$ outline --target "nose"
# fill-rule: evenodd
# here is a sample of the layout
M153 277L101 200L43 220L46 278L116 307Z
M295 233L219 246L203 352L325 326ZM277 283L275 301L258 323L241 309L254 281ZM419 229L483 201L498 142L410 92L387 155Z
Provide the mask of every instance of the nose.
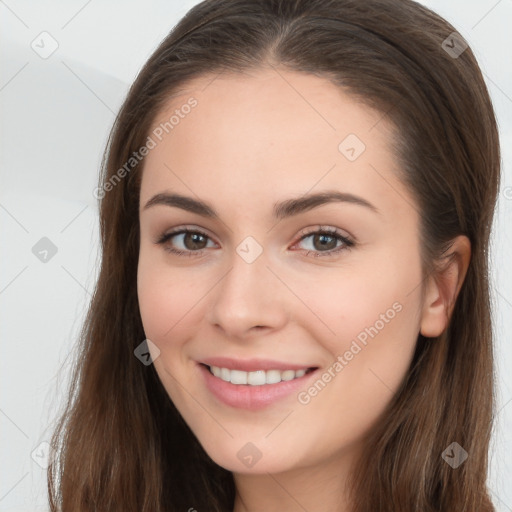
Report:
M278 276L279 272L272 268L264 252L254 261L250 263L246 261L235 252L230 261L231 266L216 285L210 295L210 303L207 314L207 320L217 329L222 331L222 336L236 340L244 340L257 333L261 333L265 330L270 332L281 329L288 320L291 294Z

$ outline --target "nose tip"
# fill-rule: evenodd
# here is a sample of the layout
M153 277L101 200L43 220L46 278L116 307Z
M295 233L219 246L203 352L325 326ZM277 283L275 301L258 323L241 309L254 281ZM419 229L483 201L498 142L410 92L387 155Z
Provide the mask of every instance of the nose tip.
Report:
M289 314L282 284L269 269L263 256L253 263L248 263L241 259L237 259L214 292L209 296L212 301L207 314L210 325L222 331L223 336L241 340L255 334L262 335L268 331L282 328L286 323Z

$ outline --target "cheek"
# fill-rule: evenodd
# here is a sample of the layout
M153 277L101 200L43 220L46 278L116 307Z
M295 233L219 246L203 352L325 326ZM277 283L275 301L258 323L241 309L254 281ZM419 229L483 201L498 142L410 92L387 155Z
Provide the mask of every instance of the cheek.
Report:
M413 355L419 330L421 305L419 284L421 276L420 265L413 265L412 258L409 266L397 264L384 265L375 261L370 262L363 271L346 269L336 280L317 280L313 283L305 280L300 287L301 298L316 315L309 314L304 317L302 325L328 352L333 362L341 355L343 368L337 367L335 382L343 381L344 396L364 396L370 400L374 397L385 397L397 389L407 370Z
M139 264L138 279L138 294L139 306L143 325L146 336L153 341L158 343L164 337L166 332L171 328L175 321L173 317L175 310L174 306L178 299L172 295L172 288L167 288L165 281L158 278L158 273L156 268L151 269L149 265Z
M334 356L349 350L352 340L356 340L363 346L373 339L388 339L387 346L395 346L402 340L408 344L418 324L419 298L416 293L411 293L417 280L415 271L399 275L395 272L390 272L388 276L376 273L375 268L369 268L364 272L342 272L338 279L334 279L330 276L312 281L302 278L297 278L295 289L309 309L309 313L303 317L309 331L313 331L316 339L321 340L330 353Z
M161 381L169 396L181 412L187 410L188 404L187 396L183 394L182 387L176 382L185 382L187 375L186 371L188 367L183 348L188 340L194 338L194 326L198 325L201 317L199 305L199 299L203 293L201 288L197 283L201 280L192 280L183 278L186 273L158 262L156 257L152 259L141 257L139 263L137 280L139 307L145 336L157 346L160 352L159 357L154 360L154 367Z
M209 289L208 280L198 274L165 264L159 255L152 254L147 256L141 251L138 268L137 279L138 298L141 317L146 337L155 343L163 353L177 350L188 339L193 336L193 330L204 316L201 307Z
M178 294L176 286L171 286L169 272L159 262L154 253L141 248L137 274L137 285L139 305L143 325L146 336L159 346L162 351L162 341L172 332L172 328L177 321L180 301L177 296L182 295L183 290Z
M377 275L376 270L341 279L336 286L331 287L332 292L317 299L317 310L323 312L322 318L334 334L326 337L324 327L322 336L318 330L318 338L331 355L333 362L324 374L325 387L319 382L317 399L314 390L307 391L303 401L317 401L315 407L331 411L347 424L352 424L356 433L358 425L367 427L378 418L401 384L410 365L416 345L419 330L420 294L419 287L415 289L421 271L412 265L409 269L388 268L389 273ZM332 435L338 435L333 430Z
M326 456L333 446L347 446L357 441L379 418L392 399L406 375L413 356L419 329L418 322L419 294L410 292L409 279L391 282L382 277L379 283L372 279L355 279L340 280L333 293L319 295L310 292L309 299L316 295L316 309L323 312L322 320L335 334L326 334L325 325L311 321L310 330L331 356L331 362L319 375L309 388L303 389L298 397L300 414L296 415L296 428L312 433L316 448L315 457ZM324 417L321 431L318 430L318 417Z
M375 340L372 346L378 351L392 351L402 345L408 353L408 347L415 342L419 328L419 315L421 307L418 284L421 283L421 266L417 250L400 247L401 239L395 242L383 245L366 260L363 266L350 274L344 283L340 283L342 287L337 297L340 308L337 317L337 325L344 338L357 339L363 344Z

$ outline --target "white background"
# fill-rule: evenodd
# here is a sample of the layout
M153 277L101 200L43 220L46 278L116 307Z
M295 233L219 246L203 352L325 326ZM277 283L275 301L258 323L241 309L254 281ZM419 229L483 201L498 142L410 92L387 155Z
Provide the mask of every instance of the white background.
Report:
M91 192L96 186L101 155L116 113L129 87L147 58L175 24L196 1L111 1L85 0L34 2L14 0L0 0L1 61L0 72L1 133L1 183L0 194L1 250L0 299L1 314L0 401L1 462L0 467L0 511L26 511L47 510L45 472L36 461L44 462L44 442L49 440L53 419L62 402L68 378L70 355L85 313L99 268L97 203ZM498 414L491 455L490 485L497 511L512 511L512 488L504 484L512 482L512 274L508 268L511 260L512 162L512 0L453 1L437 0L422 2L449 20L470 44L484 72L499 120L503 158L503 179L494 229L492 278L498 378ZM31 43L45 30L58 42L57 51L44 60L31 47ZM35 257L31 249L43 237L48 237L58 249L56 255L45 264Z

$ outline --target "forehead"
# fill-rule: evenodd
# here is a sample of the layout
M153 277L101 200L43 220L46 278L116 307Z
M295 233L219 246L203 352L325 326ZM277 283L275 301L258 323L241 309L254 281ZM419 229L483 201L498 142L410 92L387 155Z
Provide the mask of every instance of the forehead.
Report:
M392 128L382 114L372 109L325 78L305 73L266 68L256 71L202 76L187 83L170 97L153 124L153 129L167 125L163 138L172 133L175 137L185 130L190 135L187 125L191 125L204 146L210 141L217 146L220 140L229 141L243 140L245 146L253 149L268 146L283 148L289 147L290 143L307 140L313 145L318 139L325 140L325 147L337 148L340 138L349 133L357 134L361 139L381 139L390 134ZM191 101L196 105L189 108ZM213 123L216 129L211 130ZM169 120L173 126L169 128Z
M150 134L156 145L145 158L141 192L141 206L151 195L164 190L175 190L210 199L222 193L245 205L264 198L279 200L286 190L287 195L301 195L313 189L335 188L370 197L396 200L396 194L382 177L397 181L394 171L398 163L391 147L393 128L380 112L375 111L324 78L309 74L273 69L264 69L248 73L211 75L192 80L171 97L155 119Z

